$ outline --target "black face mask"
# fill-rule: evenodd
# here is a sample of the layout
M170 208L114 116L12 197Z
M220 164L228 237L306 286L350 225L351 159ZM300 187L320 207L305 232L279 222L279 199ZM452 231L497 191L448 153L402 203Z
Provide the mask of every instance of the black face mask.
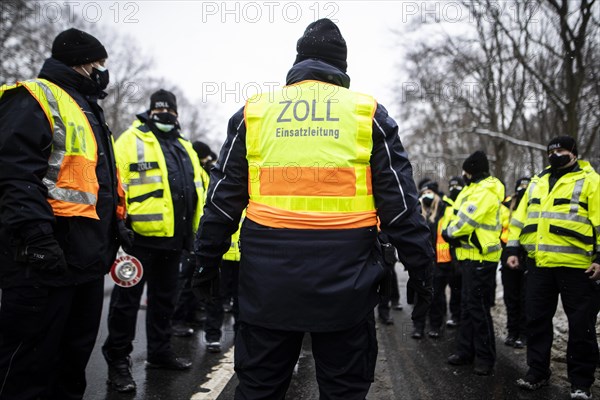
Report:
M554 153L549 156L549 160L550 166L554 169L558 169L568 164L571 160L570 154L566 154L560 155Z
M430 207L432 204L433 200L432 198L424 197L421 199L423 203L426 207Z
M524 194L526 189L524 188L520 188L516 190L515 196L520 199L521 198L522 198Z
M451 189L449 192L450 198L455 201L458 195L461 191L460 189Z
M464 179L465 185L469 186L472 181L472 180L465 175L462 175L463 181Z
M176 125L177 123L177 116L172 114L168 112L160 112L162 113L157 113L153 114L151 118L156 122L162 123L163 124Z
M96 84L100 90L105 90L109 83L109 73L108 69L101 71L95 67L94 68L93 66L91 74L90 72L90 77Z

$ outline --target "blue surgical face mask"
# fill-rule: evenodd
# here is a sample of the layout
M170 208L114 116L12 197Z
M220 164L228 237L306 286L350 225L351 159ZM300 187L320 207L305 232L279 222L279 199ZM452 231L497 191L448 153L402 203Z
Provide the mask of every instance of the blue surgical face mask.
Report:
M169 132L174 129L175 125L173 124L165 124L157 122L155 122L156 127L163 132Z
M426 207L430 207L433 202L434 198L434 194L432 193L428 193L421 196L421 200Z

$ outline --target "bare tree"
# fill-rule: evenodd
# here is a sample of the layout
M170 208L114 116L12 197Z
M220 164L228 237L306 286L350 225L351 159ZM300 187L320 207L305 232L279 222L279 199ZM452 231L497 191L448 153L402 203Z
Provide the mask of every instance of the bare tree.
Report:
M0 47L1 51L0 64L0 83L12 84L19 80L28 79L36 77L44 60L50 53L52 41L48 38L53 38L65 27L61 24L52 22L47 18L42 18L39 14L39 5L35 2L23 0L5 0L0 3Z
M439 41L432 41L430 37L420 43L412 43L407 55L409 79L399 90L405 119L410 121L407 140L420 165L416 175L436 175L441 178L449 177L464 157L476 149L485 149L493 164L493 173L508 183L522 175L529 175L539 170L545 161L545 144L555 135L575 132L584 157L594 156L598 165L598 153L593 154L592 145L598 142L599 124L599 101L598 10L593 8L594 1L567 2L539 1L499 3L487 0L483 3L464 1L463 6L468 12L470 22L468 31L460 35L444 33ZM431 27L426 23L417 28L425 30Z

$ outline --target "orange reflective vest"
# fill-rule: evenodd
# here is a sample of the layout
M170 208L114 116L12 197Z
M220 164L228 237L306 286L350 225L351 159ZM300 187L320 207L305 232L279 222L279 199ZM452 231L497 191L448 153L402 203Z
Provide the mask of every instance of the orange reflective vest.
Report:
M56 216L67 217L77 216L98 219L96 208L99 186L96 174L97 158L97 144L93 131L85 114L72 97L65 91L50 81L43 79L34 79L17 83L13 85L0 87L0 97L6 91L22 86L36 99L46 116L53 134L52 143L52 149L48 162L48 169L43 181L48 190L48 201ZM117 188L119 199L116 212L119 219L125 219L125 198L118 171L117 174L118 183Z
M313 229L349 229L377 225L376 210L372 192L370 161L372 146L372 130L373 118L377 105L372 97L354 92L344 88L316 81L304 81L275 92L257 95L248 100L245 107L246 139L247 157L249 166L249 190L250 200L246 215L250 220L273 228Z
M436 248L436 263L449 263L452 259L450 248L450 244L443 238L441 233L446 227L453 215L453 201L445 196L444 196L443 200L446 204L444 214L439 220L437 225Z

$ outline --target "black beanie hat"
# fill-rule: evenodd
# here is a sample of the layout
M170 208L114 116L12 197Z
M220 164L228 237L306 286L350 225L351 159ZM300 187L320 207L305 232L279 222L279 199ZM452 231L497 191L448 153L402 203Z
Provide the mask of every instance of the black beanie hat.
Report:
M437 182L429 180L425 181L427 182L421 182L423 183L419 185L419 191L422 192L426 190L430 190L437 194L438 192L439 194L439 186Z
M560 148L568 150L576 156L578 155L576 143L572 137L568 136L561 136L553 139L548 143L547 150L549 152L552 150Z
M449 179L448 186L459 186L464 187L464 180L462 179L463 178L458 176L454 176Z
M316 21L308 25L303 35L297 42L297 55L294 65L306 59L315 58L319 59L338 68L345 73L347 69L347 48L346 43L338 27L331 20L324 18Z
M99 40L87 33L74 28L70 28L57 35L52 45L52 57L60 61L69 66L81 65L91 63L108 57L106 50Z
M160 89L151 95L150 100L150 110L165 108L175 111L177 114L177 103L175 95L172 93L163 89Z
M199 141L194 141L192 145L197 154L200 159L203 159L214 154L206 143Z
M516 182L515 187L515 191L517 191L520 187L520 186L524 184L529 185L530 181L530 178L528 177L520 177Z
M489 163L486 155L483 151L479 150L469 156L464 162L462 166L463 170L468 173L475 176L484 173L489 173Z

